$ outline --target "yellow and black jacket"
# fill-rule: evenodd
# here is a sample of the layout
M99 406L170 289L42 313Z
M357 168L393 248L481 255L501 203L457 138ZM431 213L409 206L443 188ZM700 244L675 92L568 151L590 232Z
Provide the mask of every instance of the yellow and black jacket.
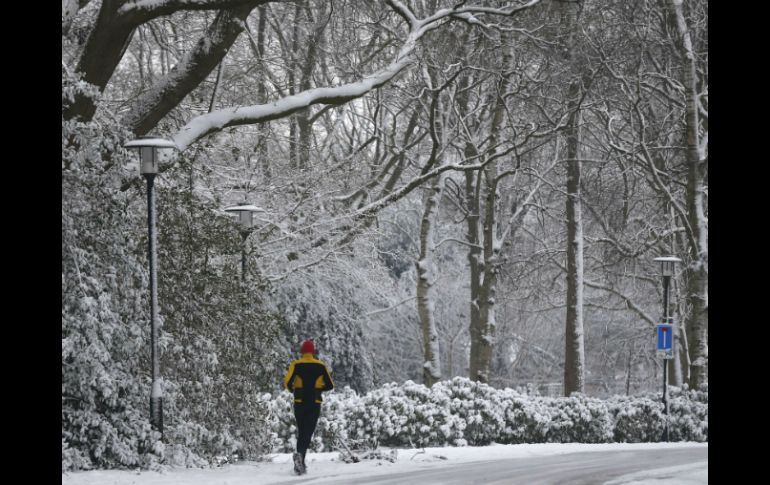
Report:
M316 403L320 404L322 401L321 392L334 389L334 385L329 372L325 364L321 361L314 358L312 354L306 353L299 359L292 362L284 379L284 387L294 393L294 402L297 404Z

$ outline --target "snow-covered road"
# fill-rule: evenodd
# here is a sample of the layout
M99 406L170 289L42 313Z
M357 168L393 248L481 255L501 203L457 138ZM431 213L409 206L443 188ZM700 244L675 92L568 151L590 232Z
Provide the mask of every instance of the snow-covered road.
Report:
M630 476L628 482L618 478L627 475L675 466L698 464L707 470L707 448L689 448L674 450L642 450L575 453L557 456L498 460L456 464L448 464L442 467L425 470L415 470L400 472L366 476L365 481L367 485L433 484L460 485L472 484L541 485L561 484L580 485L598 485L613 480L618 484L631 483L640 483L638 479ZM322 479L307 480L301 483L346 485L363 483L361 477L347 479L341 474Z
M483 447L456 447L398 450L397 461L368 460L352 464L340 463L338 453L308 453L309 474L300 477L293 475L290 454L274 454L269 462L246 462L209 469L171 469L161 472L106 470L62 474L62 485L181 485L356 484L536 484L635 485L708 485L708 443L587 444L557 444L494 445Z

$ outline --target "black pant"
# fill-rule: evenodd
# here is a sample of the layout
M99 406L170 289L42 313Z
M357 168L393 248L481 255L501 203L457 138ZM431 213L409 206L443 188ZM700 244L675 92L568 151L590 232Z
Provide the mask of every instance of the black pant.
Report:
M294 414L296 419L298 431L297 446L297 452L301 454L303 459L308 448L320 414L320 404L315 403L307 404L294 404Z

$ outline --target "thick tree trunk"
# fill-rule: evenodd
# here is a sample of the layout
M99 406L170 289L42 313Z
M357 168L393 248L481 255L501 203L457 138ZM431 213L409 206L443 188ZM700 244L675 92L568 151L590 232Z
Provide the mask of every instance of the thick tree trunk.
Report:
M696 62L691 39L683 11L682 0L669 0L668 5L675 20L679 36L677 44L684 63L682 71L682 82L685 93L686 140L687 146L686 155L688 172L686 193L688 226L690 231L689 246L690 263L686 269L687 275L687 289L686 300L690 309L687 318L686 327L690 356L690 387L697 388L708 383L708 230L704 199L707 162L705 147L701 148L700 127L696 78Z
M689 382L690 369L689 348L689 343L686 326L686 306L681 303L685 301L682 295L683 287L685 294L688 286L687 271L682 271L676 281L674 288L674 295L672 299L676 302L675 313L678 331L676 335L675 345L677 346L678 363L679 367L676 371L679 376L678 386ZM671 254L677 255L680 254L681 248L687 248L686 237L682 232L674 232ZM678 224L686 225L685 221L676 216L672 205L671 210L672 228Z
M569 93L571 114L567 129L567 198L566 202L567 222L567 282L564 387L564 395L568 396L574 392L584 392L584 372L585 366L583 316L583 280L584 276L583 259L583 234L580 195L580 180L581 172L579 159L579 132L580 114L579 107L574 104L580 93L580 88L575 80L570 87Z
M83 80L103 90L122 57L130 41L134 30L139 23L118 15L117 11L122 1L116 0L103 0L94 29L89 36L85 44L83 52L76 68L77 72L83 73ZM77 117L84 121L90 120L95 112L96 106L92 98L77 94L73 103L63 110L64 119L73 119Z
M691 388L697 388L708 383L708 276L706 264L702 259L697 258L688 269L690 273L687 299L690 303L690 311L686 325L690 363L690 379L689 384Z
M475 380L478 373L477 364L479 360L478 353L480 347L478 343L481 337L480 328L480 313L479 298L481 283L482 264L480 260L481 254L481 249L479 225L480 215L480 194L481 172L464 172L465 180L466 222L467 226L466 239L469 246L467 257L469 265L469 299L470 303L468 328L471 343L468 364L468 377ZM466 115L468 111L469 92L468 87L471 81L470 76L461 76L458 83L457 105L462 116ZM464 149L464 160L478 160L478 153L475 147L470 141L466 141Z
M479 308L479 324L476 341L471 341L471 346L477 345L476 355L477 359L470 378L485 383L489 383L493 348L495 340L496 323L495 314L496 289L500 247L498 247L496 235L497 189L497 169L496 162L490 162L484 171L485 181L485 199L483 230L483 280L480 286L478 298Z
M471 342L469 365L469 378L477 380L478 369L477 364L479 360L478 353L480 347L479 342L481 338L480 321L480 307L479 303L481 280L481 254L479 225L480 213L480 206L478 186L481 182L478 172L465 172L466 184L466 195L468 214L466 219L467 227L466 239L470 246L468 253L470 286L470 312L469 331ZM470 159L475 153L471 145L466 144L466 158Z
M556 7L559 11L563 36L564 62L568 64L573 77L570 81L566 94L569 117L565 130L567 169L566 191L567 239L567 282L565 334L564 394L568 396L575 392L584 392L585 359L584 350L583 303L584 281L583 250L583 234L580 187L581 167L579 160L580 156L580 147L581 99L583 95L583 88L580 81L583 70L575 57L579 4L560 4Z
M417 263L417 300L418 312L423 332L424 355L423 374L425 385L431 386L441 378L439 339L434 316L435 303L433 299L432 289L436 279L435 265L432 260L433 250L433 230L439 207L443 179L440 175L432 179L423 197L423 211L420 230L420 254ZM432 147L429 157L420 173L424 174L439 163L438 152L445 141L443 126L436 113L441 109L440 97L441 89L436 89L437 80L434 71L429 70L430 86L432 90L428 121Z
M441 379L439 344L439 339L434 316L433 285L435 281L435 266L432 260L433 249L432 244L434 218L438 212L441 187L441 177L435 177L428 188L423 202L424 206L420 231L420 255L416 264L418 277L416 294L418 312L423 332L424 353L423 376L424 384L429 387Z
M317 57L318 47L321 42L323 31L326 25L326 6L322 4L319 10L318 15L320 19L315 25L310 37L303 40L307 47L307 54L302 64L300 71L300 91L306 91L312 88L312 77L317 61ZM310 160L310 151L312 140L312 122L309 111L298 112L296 116L297 128L297 164L299 169L304 170L309 166ZM305 15L312 20L313 12L306 6ZM300 49L296 48L294 54L296 58Z
M496 322L495 317L496 288L499 265L500 242L498 235L497 207L498 203L498 174L497 159L488 162L483 171L483 178L479 176L478 183L484 182L484 201L483 238L483 260L479 268L483 279L480 285L476 301L478 306L478 320L475 332L471 329L471 347L470 380L489 383L493 348L495 341ZM489 144L492 148L487 156L487 161L495 156L497 142L502 129L505 106L504 94L508 85L507 76L503 75L496 87L497 91L494 97L494 105L493 114L489 130L491 134ZM502 67L504 73L511 64L510 53L504 50Z

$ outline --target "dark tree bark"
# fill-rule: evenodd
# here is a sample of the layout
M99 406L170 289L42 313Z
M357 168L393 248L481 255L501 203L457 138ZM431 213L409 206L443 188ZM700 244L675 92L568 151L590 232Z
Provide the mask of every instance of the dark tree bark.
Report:
M217 0L190 3L179 0L172 0L158 4L150 4L140 7L125 0L103 0L96 22L87 40L75 70L83 74L83 80L103 90L107 85L131 40L134 31L138 26L155 18L183 10L203 10L226 9L250 5L252 8L268 0ZM97 109L93 99L78 95L72 104L63 108L63 115L65 119L79 118L84 121L90 120Z
M133 102L129 113L124 119L125 124L137 135L146 134L155 127L160 120L174 108L210 74L223 60L228 50L244 29L244 22L254 8L251 4L220 11L204 35L199 40L194 49L188 53L180 63L172 69L167 76Z

